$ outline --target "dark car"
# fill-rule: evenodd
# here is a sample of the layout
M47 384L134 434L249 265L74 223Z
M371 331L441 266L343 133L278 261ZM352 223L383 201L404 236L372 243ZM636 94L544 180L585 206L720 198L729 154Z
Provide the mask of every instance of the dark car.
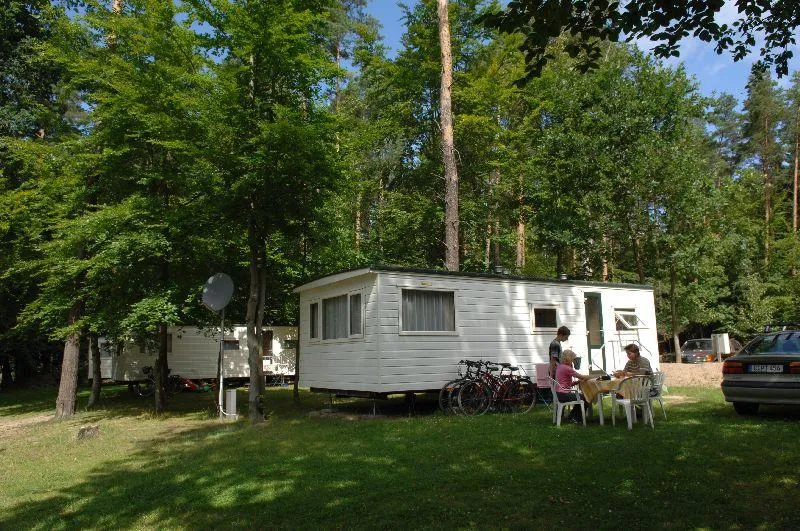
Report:
M713 352L711 338L704 338L700 339L687 340L681 348L681 358L684 363L691 363L710 362L717 361L717 357ZM730 354L723 354L722 359L726 358L738 352L742 348L740 343L736 339L729 339L730 345L729 350Z
M800 329L764 333L758 336L744 347L740 352L725 361L723 367L723 377L721 387L726 401L732 402L737 414L756 414L760 404L785 404L800 405Z

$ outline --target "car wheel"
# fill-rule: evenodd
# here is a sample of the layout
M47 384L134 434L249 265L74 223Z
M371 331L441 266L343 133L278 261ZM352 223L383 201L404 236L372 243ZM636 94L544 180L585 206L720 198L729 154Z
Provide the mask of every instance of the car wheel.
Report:
M740 415L755 415L758 411L759 407L759 403L739 402L734 402L733 405L735 411Z

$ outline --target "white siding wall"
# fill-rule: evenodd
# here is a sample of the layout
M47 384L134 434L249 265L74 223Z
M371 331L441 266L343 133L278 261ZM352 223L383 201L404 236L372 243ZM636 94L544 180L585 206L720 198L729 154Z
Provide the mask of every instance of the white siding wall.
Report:
M367 274L302 292L300 299L300 351L299 386L346 390L379 391L378 378L378 335L376 305L375 274ZM330 340L310 339L310 304L319 303L320 318L319 325L321 337L322 323L321 317L322 299L353 293L361 292L363 337Z
M622 369L627 361L627 356L624 351L624 346L630 343L639 343L642 357L646 357L655 371L659 366L658 345L655 310L653 292L649 290L642 290L615 288L604 288L597 290L587 288L586 291L595 291L601 293L601 298L606 356L606 371ZM619 309L634 309L637 315L647 328L636 331L616 331L615 311ZM594 361L600 366L600 358Z
M168 355L168 363L172 373L191 379L216 379L219 348L219 331L201 330L196 327L169 328L168 333L172 334L172 350ZM119 381L132 381L144 379L141 369L146 366L153 366L156 360L156 351L141 352L140 346L129 342L119 357L112 357L112 379ZM239 341L239 350L225 350L224 377L229 378L249 378L249 366L246 333L246 327L236 325L226 338L233 338ZM275 338L282 342L293 337L292 327L274 327Z
M575 286L535 283L508 280L394 273L380 273L381 309L381 364L380 381L383 391L416 390L430 390L438 388L457 375L457 362L462 359L480 359L512 363L522 367L529 375L534 376L534 364L547 362L549 344L555 336L555 328L531 330L529 305L557 308L558 326L566 325L573 331L573 338L585 337L582 298L577 296ZM401 292L403 288L420 289L453 290L456 295L456 335L425 335L401 334L399 321Z
M522 367L531 377L535 377L534 363L548 363L548 348L556 333L556 328L533 329L530 322L531 307L557 308L557 326L566 325L573 334L561 347L573 349L582 359L581 373L590 369L586 332L584 293L601 293L604 339L607 346L607 369L621 368L626 359L620 347L637 338L643 345L642 353L656 368L658 363L653 296L650 289L571 285L557 282L512 280L398 272L379 271L301 291L300 343L301 347L300 385L307 387L388 393L437 389L457 375L457 364L460 359L480 359L511 363ZM309 305L325 298L344 294L354 290L361 290L365 308L365 335L360 339L311 341L309 337ZM428 334L400 333L402 288L454 291L456 307L456 333ZM616 332L614 308L633 308L649 328L629 337ZM598 350L592 353L596 365L602 365Z

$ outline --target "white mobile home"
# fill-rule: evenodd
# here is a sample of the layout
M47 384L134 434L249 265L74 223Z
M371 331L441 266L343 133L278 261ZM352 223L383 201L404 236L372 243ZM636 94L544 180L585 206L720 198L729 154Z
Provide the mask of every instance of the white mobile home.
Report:
M608 371L622 367L627 360L622 347L631 342L639 343L642 354L656 368L659 362L652 286L532 278L425 270L384 266L373 266L333 274L301 285L294 291L300 295L299 384L315 391L368 396L437 390L457 374L457 362L462 359L482 359L513 363L534 376L534 364L548 362L548 347L560 325L570 327L572 335L564 347L573 349L582 359L582 373L595 366Z
M193 326L168 328L168 364L172 373L190 379L216 379L217 373L219 346L219 329L204 330ZM110 344L100 339L101 371L103 378L123 382L139 381L145 378L141 368L154 365L158 352L149 346L136 344L132 342L126 343L119 355ZM285 376L294 375L297 337L297 328L292 326L275 326L263 328L264 353L263 366L265 374L276 374ZM223 343L225 352L224 375L226 379L249 378L249 370L246 326L234 326L225 336ZM90 358L88 378L92 378Z

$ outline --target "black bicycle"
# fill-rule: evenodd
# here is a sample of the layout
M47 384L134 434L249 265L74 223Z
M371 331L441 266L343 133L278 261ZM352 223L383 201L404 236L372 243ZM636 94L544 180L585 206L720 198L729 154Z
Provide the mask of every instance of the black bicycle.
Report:
M156 385L155 371L152 366L146 366L142 368L142 372L145 376L144 380L138 381L133 384L133 390L138 396L147 397L151 396L155 393ZM186 387L183 378L177 375L169 375L170 371L168 368L167 393L171 395L183 391Z

